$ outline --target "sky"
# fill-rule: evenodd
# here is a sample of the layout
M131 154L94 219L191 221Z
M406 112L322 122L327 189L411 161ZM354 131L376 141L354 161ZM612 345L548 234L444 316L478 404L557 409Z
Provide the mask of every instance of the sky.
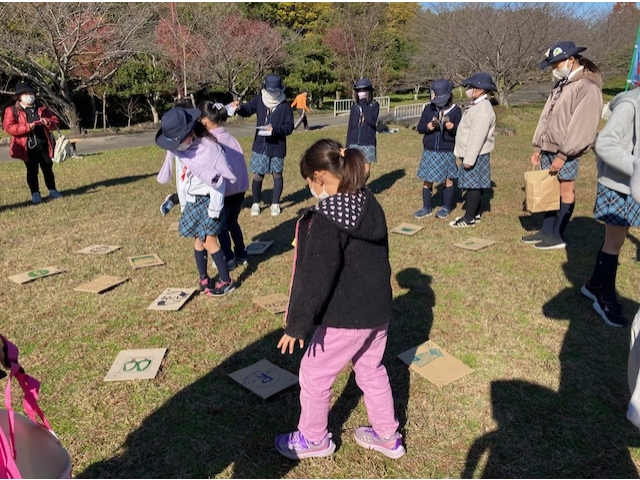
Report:
M576 2L579 3L583 3L587 6L592 6L600 10L605 11L610 11L615 3L616 2ZM439 2L420 2L420 4L426 7L433 3L441 3ZM640 9L640 2L636 2L636 4ZM490 2L500 4L507 2ZM557 2L560 3L562 2Z

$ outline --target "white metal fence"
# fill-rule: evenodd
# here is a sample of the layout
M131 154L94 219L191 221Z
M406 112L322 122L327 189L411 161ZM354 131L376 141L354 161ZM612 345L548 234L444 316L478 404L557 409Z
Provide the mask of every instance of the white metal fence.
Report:
M415 104L398 106L394 107L394 119L397 120L418 117L420 117L427 103L421 104Z
M354 102L353 99L345 99L341 100L336 100L334 104L334 116L345 113L349 113ZM374 99L378 102L380 106L380 110L390 111L390 97L375 97Z

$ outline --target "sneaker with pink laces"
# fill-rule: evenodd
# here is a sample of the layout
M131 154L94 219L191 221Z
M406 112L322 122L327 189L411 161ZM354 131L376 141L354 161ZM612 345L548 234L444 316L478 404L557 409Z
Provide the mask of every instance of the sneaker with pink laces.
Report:
M285 434L278 435L275 440L275 444L276 448L280 454L289 459L296 460L313 457L323 457L331 455L335 452L336 446L332 439L331 433L328 433L321 441L316 443L308 441L301 432L297 431Z
M213 287L208 290L205 290L205 293L210 296L219 297L224 296L232 292L236 287L233 281L231 279L226 282L219 280L215 283Z
M204 293L205 292L210 289L210 278L207 277L199 279L198 284L199 290Z
M406 453L406 449L402 444L402 436L400 433L396 432L388 438L381 438L372 427L358 427L354 433L354 437L356 441L361 447L377 451L390 458L397 459L401 457Z

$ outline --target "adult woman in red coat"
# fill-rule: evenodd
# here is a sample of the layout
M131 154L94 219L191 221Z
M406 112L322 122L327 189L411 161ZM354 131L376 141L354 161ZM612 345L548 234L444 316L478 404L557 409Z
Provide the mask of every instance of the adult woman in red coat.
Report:
M52 167L52 160L55 144L51 131L58 129L58 118L41 102L36 100L35 90L26 82L19 82L15 87L16 102L5 109L3 119L3 129L11 136L10 143L10 156L24 161L27 171L27 182L32 194L32 204L39 204L42 200L40 193L38 177L38 167L42 170L46 186L49 190L49 199L56 199L62 196L56 189L55 179Z

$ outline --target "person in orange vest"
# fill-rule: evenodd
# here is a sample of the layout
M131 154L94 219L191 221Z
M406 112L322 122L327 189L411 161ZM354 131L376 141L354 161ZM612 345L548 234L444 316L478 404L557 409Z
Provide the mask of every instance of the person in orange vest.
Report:
M299 118L294 127L294 132L299 126L303 122L305 131L309 130L308 122L306 116L306 112L309 112L310 110L307 104L308 91L305 89L299 94L295 98L291 105L292 108L296 108L299 116Z

